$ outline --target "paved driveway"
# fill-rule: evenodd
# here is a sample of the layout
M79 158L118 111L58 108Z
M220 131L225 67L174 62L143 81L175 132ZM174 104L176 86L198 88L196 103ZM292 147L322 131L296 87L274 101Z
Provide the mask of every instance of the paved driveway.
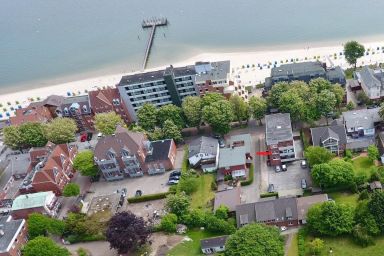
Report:
M96 182L91 184L90 190L94 196L111 194L123 188L127 188L127 196L131 197L135 195L136 190L142 190L144 195L157 193L164 192L168 191L169 187L167 183L169 176L167 171L166 173L158 175L151 176L145 175L143 177L133 178L127 178L123 180L111 182L103 181Z
M306 178L307 183L307 187L311 187L311 180L308 168L304 169L300 167L300 161L295 161L287 164L287 172L281 172L277 173L274 171L274 167L268 167L269 184L273 184L276 191L279 192L279 196L291 196L302 195L303 192L301 188L301 180Z

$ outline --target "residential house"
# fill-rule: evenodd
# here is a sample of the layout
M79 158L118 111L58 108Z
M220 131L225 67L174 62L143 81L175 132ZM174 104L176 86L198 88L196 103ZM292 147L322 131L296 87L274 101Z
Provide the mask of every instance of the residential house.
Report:
M13 220L11 216L2 216L0 219L0 256L20 256L22 247L27 243L28 239L28 234L26 222L24 219Z
M143 133L129 131L119 126L116 130L115 134L101 138L95 147L94 153L95 155L95 161L103 175L104 178L108 181L123 179L125 177L139 177L146 173L151 174L164 173L165 170L172 169L174 166L176 154L176 147L173 140L167 140L150 142Z
M123 119L126 124L131 124L132 120L126 107L123 103L118 90L119 89L115 88L107 87L107 88L95 90L96 91L89 91L89 99L92 110L94 114L103 113L114 112L119 115Z
M266 140L267 150L271 153L268 157L267 163L274 166L280 165L286 162L293 161L296 159L295 152L293 136L291 124L290 113L278 113L274 114L265 116L266 128Z
M384 96L384 70L382 69L372 69L368 66L364 66L360 71L355 71L354 76L358 83L366 94L371 100L375 100L379 99Z
M26 122L34 122L45 123L53 119L53 116L47 107L34 104L30 104L29 106L24 108L16 109L15 114L15 115L9 118L10 124L16 126L20 125Z
M311 207L316 204L322 203L328 201L328 195L326 194L317 194L319 195L306 196L297 198L297 206L298 218L299 224L306 224L307 213L310 207Z
M312 144L314 146L318 146L323 147L327 149L334 154L337 155L343 154L345 150L347 142L347 138L345 129L345 125L339 125L335 124L335 125L320 127L310 128L311 132Z
M90 106L89 99L89 95L84 95L80 96L65 97L62 102L60 106L57 107L56 112L59 117L66 117L74 119L77 125L79 131L94 130L94 117Z
M195 82L196 71L194 65L189 65L191 66L179 67L168 66L165 70L160 70L123 76L117 87L120 95L133 121L137 120L136 112L144 103L151 103L158 107L169 104L181 106L182 99L188 96L198 96L198 91Z
M268 198L261 201L236 206L236 215L237 227L239 228L250 223L264 223L268 225L285 226L289 227L292 226L297 226L300 224L305 224L306 216L308 210L312 205L327 201L328 199L327 195L315 195L311 196L297 198L293 197L285 198Z
M384 163L384 132L379 132L377 136L377 141L376 139L377 143L376 144L378 148L380 155L381 162Z
M306 62L286 64L281 65L277 67L273 67L271 70L271 77L266 78L265 85L265 90L270 90L275 83L282 82L291 82L297 80L301 81L308 82L313 79L318 78L323 78L328 80L332 83L337 83L345 86L346 82L345 75L343 71L340 67L335 67L326 69L325 64L316 61L314 62Z
M202 136L190 142L189 145L188 160L190 165L194 168L201 168L205 172L210 172L215 171L218 167L219 149L218 140L214 138Z
M247 174L247 170L249 166L252 161L252 157L250 154L250 148L251 138L249 134L243 135L233 136L229 139L230 143L230 147L220 149L219 160L218 172L217 179L219 181L223 180L225 175L231 175L233 179L242 178L246 178Z
M355 151L359 151L367 149L368 145L375 144L375 126L382 121L378 113L380 108L375 108L373 109L364 109L348 111L342 113L343 118L343 122L346 128L347 138L347 143L346 148Z
M236 208L236 206L241 204L241 191L240 187L233 187L235 188L225 190L218 192L215 193L214 206L214 211L215 211L222 205L227 206L229 210L229 212L235 212Z
M47 191L53 191L57 196L61 195L65 185L69 183L75 171L72 166L73 160L77 152L77 148L75 145L63 144L56 145L52 143L48 142L45 147L37 148L32 148L29 153L31 162L30 166L30 170L20 186L19 190L22 194Z
M41 192L29 194L25 194L17 196L14 200L12 206L11 214L14 219L27 219L29 214L34 213L39 213L54 217L56 216L58 211L59 205L58 199L52 191L46 192Z
M226 236L223 236L208 238L200 240L201 249L204 254L213 254L219 252L221 252L225 250L225 244L229 236L225 235Z
M26 154L10 155L8 156L9 164L13 178L16 180L24 178L28 173L30 170L30 154L28 153L24 153Z

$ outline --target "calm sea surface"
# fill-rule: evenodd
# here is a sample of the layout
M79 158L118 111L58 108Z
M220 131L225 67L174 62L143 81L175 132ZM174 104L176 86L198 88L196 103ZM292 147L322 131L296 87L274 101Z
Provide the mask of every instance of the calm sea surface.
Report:
M149 67L175 62L202 52L247 50L291 44L309 44L344 39L368 37L384 34L384 1L380 0L201 0L186 1L177 0L1 0L0 15L0 91L19 90L25 88L30 88L31 84L49 85L54 79L86 74L99 75L137 70L141 67L146 41L150 31L141 29L141 21L145 18L156 16L167 17L170 23L168 27L158 29L150 58Z

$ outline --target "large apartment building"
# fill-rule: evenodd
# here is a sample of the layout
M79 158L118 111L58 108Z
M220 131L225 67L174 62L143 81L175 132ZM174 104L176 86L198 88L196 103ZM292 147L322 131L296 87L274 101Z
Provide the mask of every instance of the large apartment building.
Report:
M198 94L197 88L195 84L195 77L196 73L195 68L192 64L191 66L179 67L176 68L172 66L168 67L164 70L135 74L122 77L121 81L117 86L121 97L125 104L129 113L133 120L137 120L136 112L144 103L151 103L154 105L159 107L168 104L174 104L180 106L183 98L187 96L197 96Z
M295 160L295 152L293 136L291 124L290 113L278 113L276 114L268 115L265 117L266 127L266 140L267 150L272 153L268 157L268 163L273 166L280 165L285 162L291 161Z

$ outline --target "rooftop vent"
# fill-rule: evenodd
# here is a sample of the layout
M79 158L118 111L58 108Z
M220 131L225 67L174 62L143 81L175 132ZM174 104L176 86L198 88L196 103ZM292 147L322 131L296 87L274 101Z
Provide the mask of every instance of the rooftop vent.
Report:
M280 126L275 127L278 129L279 129L283 128Z

